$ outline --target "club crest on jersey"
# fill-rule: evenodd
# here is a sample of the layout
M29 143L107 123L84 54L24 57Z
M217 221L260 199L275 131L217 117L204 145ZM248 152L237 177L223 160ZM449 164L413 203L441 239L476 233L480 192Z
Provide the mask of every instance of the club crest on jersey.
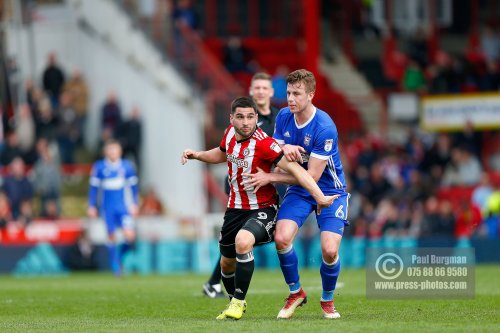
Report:
M305 146L309 146L311 141L311 139L310 135L306 134L306 136L304 138L304 144Z
M250 149L249 148L245 148L243 151L243 155L246 156L248 156L250 153Z
M271 149L272 150L276 152L276 153L280 153L281 151L281 149L278 143L274 142L273 142L270 147Z
M333 139L327 139L329 140L325 140L324 150L327 152L328 152L332 150L333 143Z

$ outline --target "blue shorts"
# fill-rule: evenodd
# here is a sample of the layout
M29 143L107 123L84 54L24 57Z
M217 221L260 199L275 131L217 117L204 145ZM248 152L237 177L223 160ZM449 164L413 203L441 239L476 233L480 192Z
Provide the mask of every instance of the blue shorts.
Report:
M316 202L311 196L305 197L297 193L291 192L287 192L277 214L277 221L287 219L296 222L299 228L303 225L305 221L312 211L316 211ZM316 214L318 226L321 232L326 231L334 232L343 236L344 227L350 224L347 220L348 208L348 202L350 194L346 192L336 199L330 207L322 209L320 216Z
M132 218L128 212L125 211L109 210L104 212L103 210L102 215L106 224L107 231L109 235L113 234L117 229L134 229L134 222Z

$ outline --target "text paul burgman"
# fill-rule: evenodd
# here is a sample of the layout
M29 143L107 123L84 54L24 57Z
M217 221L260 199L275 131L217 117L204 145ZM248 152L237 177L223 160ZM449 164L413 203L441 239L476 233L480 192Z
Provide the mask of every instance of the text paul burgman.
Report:
M467 264L467 256L451 256L431 255L427 254L422 256L416 255L412 255L411 258L412 264L442 264L446 265L459 264Z

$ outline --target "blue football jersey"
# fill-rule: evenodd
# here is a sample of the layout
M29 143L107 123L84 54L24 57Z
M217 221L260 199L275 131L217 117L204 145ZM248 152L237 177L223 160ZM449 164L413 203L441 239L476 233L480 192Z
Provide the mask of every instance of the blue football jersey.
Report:
M307 122L299 126L296 122L294 116L288 107L281 110L276 119L276 123L275 132L273 136L279 144L288 144L302 146L306 152L302 154L303 162L302 166L307 169L309 158L312 157L323 160L327 160L327 164L318 182L318 185L325 195L344 193L346 186L345 178L338 148L338 134L337 129L333 121L328 114L317 108L315 108L313 115ZM298 185L291 185L288 190L304 195L311 195L305 189Z
M128 211L128 207L131 203L138 204L138 179L131 161L121 159L114 163L104 159L94 163L91 173L90 180L89 194L88 196L89 206L97 207L99 191L100 189L100 197L99 204L102 211L120 211L124 212Z

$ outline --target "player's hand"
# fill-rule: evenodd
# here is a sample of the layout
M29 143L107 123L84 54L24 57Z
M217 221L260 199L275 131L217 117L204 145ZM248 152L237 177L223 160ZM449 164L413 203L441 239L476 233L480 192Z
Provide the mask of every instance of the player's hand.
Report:
M288 161L293 162L298 162L302 164L303 162L302 156L301 153L305 153L305 149L303 147L295 145L285 144L287 145L282 146L282 149L284 154Z
M257 167L257 172L252 174L253 173L242 173L242 175L244 179L241 185L244 185L244 190L248 191L253 189L253 193L255 194L261 187L271 183L270 174L263 171L261 168Z
M320 215L323 208L326 208L332 205L333 201L339 197L341 195L337 194L336 195L330 196L324 196L322 200L319 202L317 202L317 214Z
M132 217L136 218L139 214L139 209L137 205L132 205L129 207L129 211Z
M97 218L98 216L98 212L96 207L88 207L87 211L87 215L91 218Z
M197 152L191 149L185 149L182 154L181 159L181 163L182 165L186 164L189 159L196 159L197 153Z

